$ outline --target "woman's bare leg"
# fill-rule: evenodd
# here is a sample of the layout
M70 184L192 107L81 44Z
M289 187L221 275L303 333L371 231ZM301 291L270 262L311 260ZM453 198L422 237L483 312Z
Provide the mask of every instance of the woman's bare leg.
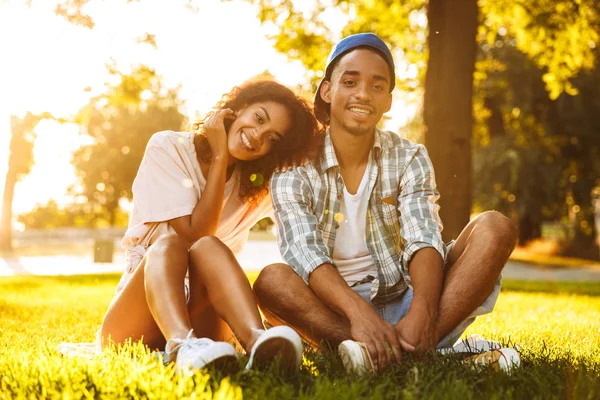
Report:
M191 322L195 335L201 337L207 337L217 341L229 342L236 347L238 351L242 351L243 349L237 340L234 334L229 326L222 318L218 316L214 308L208 299L208 294L205 288L199 280L189 282L191 287L190 299L188 307Z
M184 279L189 263L189 255L186 243L176 235L165 235L160 238L150 247L128 283L108 309L101 327L101 337L103 346L108 344L108 339L117 344L121 344L128 340L136 341L141 340L151 348L164 348L166 340L174 338L185 338L191 328L191 324L185 299L184 286ZM205 304L206 300L197 295L194 300ZM196 332L197 337L202 333Z
M264 329L255 298L254 293L246 276L230 249L216 237L208 236L202 238L193 245L190 250L190 288L193 296L204 288L208 296L208 301L218 316L226 321L244 349L249 352L259 335L251 329ZM199 301L194 301L194 305L190 309L190 314L195 326L207 323L202 314L207 311L207 306ZM222 330L221 335L228 333Z

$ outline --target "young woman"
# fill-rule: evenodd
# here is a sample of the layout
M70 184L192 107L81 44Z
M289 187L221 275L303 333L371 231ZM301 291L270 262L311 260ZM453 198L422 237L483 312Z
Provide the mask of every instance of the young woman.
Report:
M117 288L116 294L104 318L99 334L102 346L140 340L151 348L164 348L166 356L182 369L200 368L210 363L229 362L238 356L229 341L235 338L250 356L247 368L259 361L266 362L280 355L285 368L297 369L301 360L301 341L296 332L285 326L264 330L251 286L234 256L246 242L250 227L272 212L268 183L274 169L301 162L311 149L318 127L310 107L289 89L273 81L256 81L234 88L204 120L193 125L193 132L180 133L167 131L154 134L150 140L133 185L133 207L128 229L121 243L127 251L127 267Z

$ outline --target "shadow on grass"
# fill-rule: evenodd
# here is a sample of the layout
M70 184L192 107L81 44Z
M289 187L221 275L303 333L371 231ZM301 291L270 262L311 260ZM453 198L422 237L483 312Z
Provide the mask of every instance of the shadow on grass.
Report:
M557 294L573 294L593 296L600 296L600 282L586 282L550 281L535 281L513 280L504 279L502 283L502 291L525 292L533 292Z

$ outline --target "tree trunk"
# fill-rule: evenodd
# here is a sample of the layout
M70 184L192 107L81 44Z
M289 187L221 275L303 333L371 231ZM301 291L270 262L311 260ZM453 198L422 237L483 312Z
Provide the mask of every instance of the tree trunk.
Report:
M529 242L533 240L541 238L541 221L536 221L525 213L526 215L521 217L519 220L519 239L518 241L520 246L524 246Z
M472 198L471 143L473 119L472 110L473 77L476 52L476 33L478 25L478 9L476 0L430 0L428 7L429 33L429 58L425 84L424 109L425 143L435 168L437 185L441 195L440 203L441 207L440 214L445 227L443 235L445 240L457 237L469 220Z
M8 252L12 251L12 206L14 194L14 191L17 180L16 174L13 168L9 164L9 171L7 172L3 196L2 209L2 214L0 220L0 251Z

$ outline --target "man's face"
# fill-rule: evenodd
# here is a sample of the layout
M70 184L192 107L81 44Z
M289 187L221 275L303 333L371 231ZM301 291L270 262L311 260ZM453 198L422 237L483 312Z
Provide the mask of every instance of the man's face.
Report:
M376 52L368 49L359 48L344 55L337 63L332 72L330 81L323 81L320 93L323 100L330 105L330 125L332 129L342 128L352 135L359 136L372 133L383 114L389 110L391 106L392 96L389 90L391 84L388 66L383 57Z

